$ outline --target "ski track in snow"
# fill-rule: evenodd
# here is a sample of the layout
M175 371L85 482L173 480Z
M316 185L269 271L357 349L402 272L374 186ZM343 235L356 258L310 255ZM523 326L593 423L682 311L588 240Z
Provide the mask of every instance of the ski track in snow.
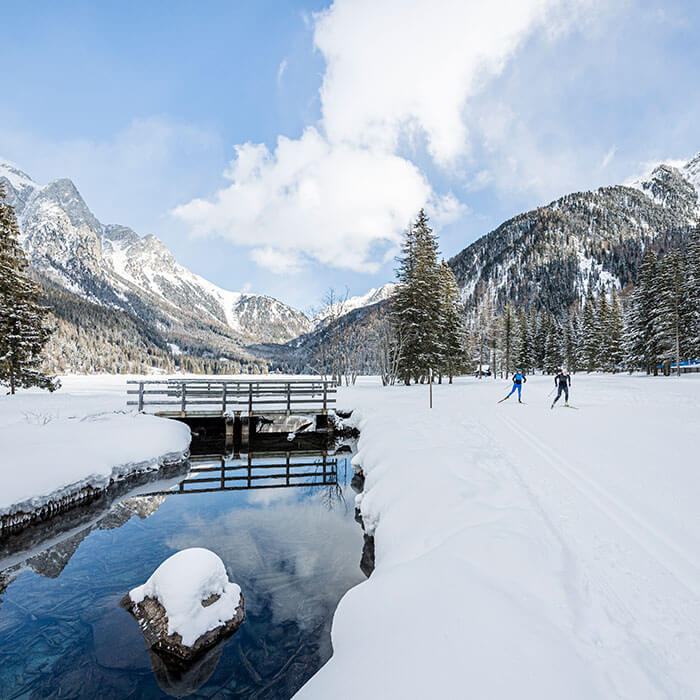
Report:
M695 454L700 435L697 393L700 377L669 378L574 375L571 394L576 410L550 410L552 377L531 377L524 390L525 406L514 402L496 403L511 386L503 381L460 379L455 387L435 387L435 410L427 410L427 387L357 388L341 391L341 406L357 408L362 434L356 461L365 471L365 492L359 499L364 520L374 529L377 569L368 581L347 593L335 615L333 629L334 657L299 693L302 698L353 697L350 689L337 690L359 668L365 698L422 697L689 699L700 697L700 481ZM418 594L422 613L412 626L409 615Z

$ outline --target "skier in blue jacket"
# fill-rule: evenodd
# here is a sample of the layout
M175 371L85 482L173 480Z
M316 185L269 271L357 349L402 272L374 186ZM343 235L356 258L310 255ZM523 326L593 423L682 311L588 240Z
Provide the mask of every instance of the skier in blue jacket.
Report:
M499 403L504 401L507 399L517 390L518 394L518 402L522 404L521 396L522 386L527 380L524 373L521 369L516 369L512 379L513 383L513 387L508 395L499 401Z

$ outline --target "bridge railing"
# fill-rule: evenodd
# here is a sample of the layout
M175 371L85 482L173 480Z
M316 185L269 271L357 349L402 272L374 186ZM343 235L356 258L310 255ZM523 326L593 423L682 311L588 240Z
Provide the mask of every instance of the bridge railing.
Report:
M335 404L336 385L333 381L322 379L288 379L284 380L266 379L225 379L195 378L193 379L127 380L127 405L137 406L139 413L150 409L154 412L179 414L196 413L226 413L246 410L249 414L266 412L271 413L289 413L293 411L315 412L320 411L324 413Z

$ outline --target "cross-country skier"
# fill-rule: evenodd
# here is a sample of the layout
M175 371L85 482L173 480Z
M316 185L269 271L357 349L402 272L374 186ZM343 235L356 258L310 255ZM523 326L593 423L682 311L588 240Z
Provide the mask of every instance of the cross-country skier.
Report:
M551 406L553 408L563 392L565 396L565 406L568 406L569 391L569 387L571 384L571 377L565 369L560 369L558 374L554 377L555 387L557 390L557 394Z
M521 394L522 386L527 380L524 373L521 369L516 369L512 379L513 383L513 386L510 392L505 398L500 400L499 403L504 401L510 397L517 389L518 395L518 402L523 403L521 399Z

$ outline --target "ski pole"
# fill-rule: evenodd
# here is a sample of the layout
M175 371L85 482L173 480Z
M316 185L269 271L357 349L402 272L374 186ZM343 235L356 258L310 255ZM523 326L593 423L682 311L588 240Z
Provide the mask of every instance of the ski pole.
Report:
M552 388L547 397L548 398L552 395L556 387Z

